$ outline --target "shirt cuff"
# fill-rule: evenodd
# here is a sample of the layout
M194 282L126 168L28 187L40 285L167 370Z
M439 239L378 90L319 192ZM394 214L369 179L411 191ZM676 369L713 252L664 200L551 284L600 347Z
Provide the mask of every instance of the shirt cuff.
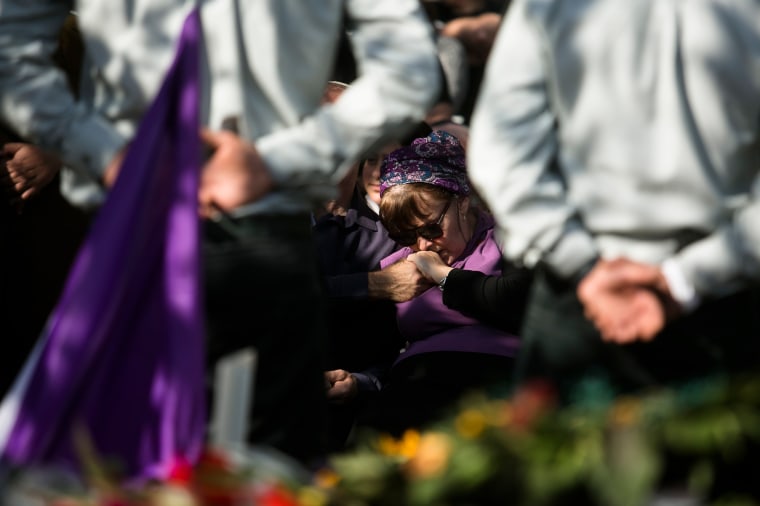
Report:
M697 293L695 287L686 277L682 269L674 259L666 259L661 266L661 270L673 298L682 308L687 313L692 311L701 303L701 299Z
M544 255L543 261L555 275L562 279L575 283L585 276L598 259L598 253L594 240L586 231L578 226L567 231L553 249ZM530 267L527 261L526 265Z
M350 373L356 380L359 392L379 392L382 387L378 378L371 374L367 373Z

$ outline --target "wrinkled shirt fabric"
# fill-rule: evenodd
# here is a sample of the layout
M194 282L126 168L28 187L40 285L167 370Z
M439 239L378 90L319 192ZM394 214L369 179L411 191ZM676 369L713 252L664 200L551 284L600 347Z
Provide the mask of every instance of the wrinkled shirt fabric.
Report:
M27 140L59 153L67 166L62 179L65 195L84 208L100 205L104 194L97 182L114 155L134 134L138 121L155 94L174 53L183 19L199 3L204 30L202 73L202 124L218 131L226 118L236 118L240 135L255 144L276 181L277 189L261 200L233 213L239 215L301 212L334 196L335 185L361 152L383 145L387 139L423 117L440 84L431 29L417 0L327 0L138 0L127 2L108 0L72 1L1 0L0 13L0 117ZM62 73L49 58L58 43L58 31L71 9L76 11L86 50L79 101L74 100ZM322 88L314 83L327 83L344 13L361 75L336 105L319 108Z
M760 127L760 4L750 0L645 0L632 2L615 0L514 0L494 44L477 108L472 119L468 158L469 176L492 210L498 223L500 243L507 258L531 266L543 261L562 277L571 278L597 256L611 258L622 256L656 265L671 259L700 296L718 296L735 291L760 277Z

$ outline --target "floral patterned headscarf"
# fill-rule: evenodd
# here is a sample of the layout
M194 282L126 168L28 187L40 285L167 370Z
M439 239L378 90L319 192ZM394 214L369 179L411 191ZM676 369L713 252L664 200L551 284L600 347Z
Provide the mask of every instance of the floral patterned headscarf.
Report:
M390 187L412 183L425 183L441 187L459 195L468 195L471 190L466 176L465 159L465 153L459 141L454 136L443 131L434 131L426 137L415 139L410 146L403 147L390 153L382 163L380 178L380 196Z

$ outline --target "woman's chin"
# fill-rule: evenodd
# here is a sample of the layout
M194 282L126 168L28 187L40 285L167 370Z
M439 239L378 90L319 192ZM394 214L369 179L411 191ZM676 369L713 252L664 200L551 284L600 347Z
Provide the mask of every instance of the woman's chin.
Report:
M368 197L374 202L379 205L380 201L380 194L379 189L370 188L367 192Z

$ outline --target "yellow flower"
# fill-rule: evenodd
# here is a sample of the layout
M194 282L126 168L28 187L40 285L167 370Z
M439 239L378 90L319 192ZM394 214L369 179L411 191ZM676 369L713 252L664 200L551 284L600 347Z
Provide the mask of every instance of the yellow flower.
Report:
M614 424L622 426L627 426L635 424L638 420L641 413L641 405L640 401L632 397L622 397L614 403L609 414L611 422Z
M327 498L324 492L313 487L305 487L298 492L298 504L301 506L325 506L327 503Z
M433 432L423 434L420 439L417 451L413 458L410 459L405 468L410 476L417 478L426 478L441 473L445 468L448 462L451 452L452 444L447 434Z
M409 429L405 431L400 442L399 451L399 455L409 458L413 458L418 451L420 445L421 437L418 431Z
M410 429L403 434L402 438L398 440L386 434L381 435L378 439L378 449L382 454L390 456L401 456L407 458L413 457L417 451L420 440L420 432Z
M473 439L479 436L484 430L486 423L486 417L482 412L472 409L467 409L460 413L455 420L455 428L459 434L468 439Z
M333 488L337 485L340 480L340 476L335 472L330 469L324 468L319 470L315 473L314 480L315 484L319 487L325 489L329 489Z
M398 453L398 444L395 438L387 434L381 434L378 438L377 443L378 451L382 454L388 456L396 456Z

